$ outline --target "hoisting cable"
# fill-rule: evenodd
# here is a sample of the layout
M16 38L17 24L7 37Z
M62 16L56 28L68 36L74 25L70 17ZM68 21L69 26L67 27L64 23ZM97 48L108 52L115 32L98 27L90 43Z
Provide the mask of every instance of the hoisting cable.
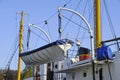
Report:
M51 15L46 21L50 20L51 18L55 16L58 12L57 11ZM63 7L65 7L72 1L70 0L68 2L63 5Z
M88 1L86 1L85 6L83 12L83 16L84 16L87 5ZM79 26L76 38L78 38L80 30L80 28ZM80 23L81 26L82 22L82 20Z
M62 16L62 17L68 20L78 26L86 30L88 30L88 29L84 27L72 20L63 15Z
M89 12L90 13L89 16L88 21L90 21L93 10L92 8ZM83 40L84 38L84 36L86 32L85 30L84 32L81 39L81 44ZM88 0L88 2L89 2L89 1ZM83 15L84 15L84 14L83 13ZM79 34L79 33L78 32L78 34Z
M58 31L60 31L59 34L60 32L60 36L59 36L60 38L61 34L66 28L71 20L71 19L73 16L73 14L72 14L69 19L65 25L65 26L62 31L61 27L59 27ZM83 0L80 0L78 4L77 5L74 10L77 10L78 6L79 8L80 2ZM59 26L61 26L61 22L60 24L61 21L57 20L59 21ZM59 20L60 18L60 16L58 15ZM64 7L65 7L65 6L64 5ZM74 52L73 51L73 53L74 53Z
M61 28L62 21L61 23L62 16L59 12L58 14L58 27L59 39L61 39L62 27ZM72 1L70 0L65 4L62 6L65 7Z
M49 42L36 33L35 32L31 30L31 34L32 33L37 36L41 39L48 43L49 43Z
M61 39L62 28L61 27L61 17L62 17L60 13L58 15L58 28L59 26L58 31L59 35L59 39Z
M103 0L103 1L107 15L108 20L112 34L115 39L116 39L116 35L115 32L112 22L110 15L108 10L107 5L105 0ZM117 45L116 43L118 50L120 50L120 47L118 41L116 40Z
M50 31L48 24L48 21L46 19L44 22L47 28L48 28L48 32L50 36L51 41L52 39L52 37Z
M58 31L60 36L58 37L61 38L62 29L61 28L61 17L59 13L58 15L58 20L59 26ZM57 12L54 13L54 14L50 16L47 20L44 21L44 22L47 26L48 22L47 21L51 19L51 18L57 14ZM72 1L70 0L68 2L63 5L63 7L65 7Z
M65 4L62 6L64 7L68 6L66 5L68 4L72 1L70 0Z
M74 10L78 10L77 9L79 6L82 0L80 0ZM63 31L64 31L68 25L69 23L69 22L68 20L63 29ZM73 14L72 14L69 19L70 21L73 16Z
M27 51L29 48L29 43L30 35L31 31L29 26L28 28L27 39Z
M48 19L43 22L47 25L47 21L49 20L57 14L57 12L53 13L49 18L48 16ZM72 1L70 0L68 2L63 5L63 7L65 7ZM61 31L62 31L59 27L58 31L61 35ZM60 36L59 35L59 37L60 37Z

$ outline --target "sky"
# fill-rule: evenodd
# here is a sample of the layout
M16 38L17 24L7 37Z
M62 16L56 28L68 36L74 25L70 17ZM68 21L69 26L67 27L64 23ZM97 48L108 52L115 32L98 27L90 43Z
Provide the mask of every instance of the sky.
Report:
M45 25L44 22L44 21L49 19L48 24L44 29L48 29L48 33L50 32L50 34L51 38L53 41L58 39L58 31L57 33L58 24L57 11L59 6L63 6L66 3L68 3L67 7L73 9L75 9L75 7L78 3L81 0L0 0L0 38L0 68L2 68L4 69L14 50L14 48L16 41L16 37L18 36L19 26L20 14L16 14L19 13L23 10L25 13L24 17L24 21L25 31L26 31L28 22L29 23L32 23L42 27ZM115 31L118 38L120 35L120 30L119 32L120 26L120 6L120 0L106 0L110 14L112 21L115 27ZM111 37L111 33L107 32L109 31L109 28L105 26L108 26L108 22L105 19L107 18L106 15L104 8L102 14L103 31L104 33L102 34L104 39L108 38L109 40ZM18 54L16 53L11 64L11 68L13 69L17 69L17 62ZM31 45L36 43L33 38L33 42ZM72 31L73 29L69 28L68 30ZM82 8L82 4L78 7ZM47 27L51 27L50 28L50 31L49 30ZM80 10L78 9L76 10L80 12ZM79 19L77 18L75 17L75 19ZM74 26L72 23L71 26L73 25ZM91 25L93 26L92 23ZM83 0L85 1L87 0ZM84 1L83 3L85 3ZM103 16L104 14L105 16ZM44 41L43 43L45 43Z

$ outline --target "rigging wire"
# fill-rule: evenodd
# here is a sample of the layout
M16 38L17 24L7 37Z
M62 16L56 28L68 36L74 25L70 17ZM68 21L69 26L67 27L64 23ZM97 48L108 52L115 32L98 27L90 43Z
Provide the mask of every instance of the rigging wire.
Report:
M31 31L29 27L28 28L27 39L27 51L29 49L29 45L30 35Z
M31 31L29 26L27 29L27 51L29 48L29 43L30 35ZM28 13L28 23L30 20L30 15Z
M61 39L62 28L61 27L61 17L62 17L60 13L58 15L58 28L59 26L58 31L59 35L59 39Z
M65 7L72 1L70 0L68 2L63 5L63 7Z
M48 43L50 42L48 41L47 40L43 38L39 35L33 31L32 30L30 31L41 39Z
M23 31L23 35L24 35L26 36L24 36L23 37L23 41L22 48L23 46L23 51L26 51L27 49L27 40L26 40L28 36L28 34L26 35L26 31L24 29Z
M51 19L58 13L57 11L51 15L50 17L48 17L48 19L44 20L43 22L48 26L48 21ZM63 5L63 7L66 7L72 1L70 0L66 3ZM50 30L48 29L48 32L49 32L50 36L51 37ZM41 22L41 23L43 23ZM38 23L37 23L38 24ZM48 27L49 28L49 27Z
M84 16L87 5L88 1L86 1L85 6L83 12L83 16ZM76 38L78 38L80 30L80 28L79 26ZM82 20L81 19L80 26L82 24Z
M48 17L46 21L48 21L52 19L55 15L57 15L58 12L57 11L55 12L49 17ZM43 22L44 24L44 21Z
M29 47L30 35L31 31L29 26L28 28L27 39L27 49L28 51Z
M48 26L46 22L56 15L58 13L56 12L48 18L45 22L46 25ZM11 65L10 64L15 53L13 53L12 56L8 62L9 63L5 66ZM27 49L29 45L29 40L30 34L29 32L28 35L27 40L28 38L27 43ZM31 30L29 31L33 33L45 41L48 42L48 41L44 39L32 31ZM70 0L65 4L62 6L65 7L72 1ZM16 52L15 50L14 52ZM49 31L49 33L50 33L50 32Z
M90 12L89 16L88 21L90 21L92 13L93 13L93 5L91 11L89 6L89 14ZM85 36L86 31L87 30L85 30L82 37L81 42L82 44L82 42L85 37L84 34ZM89 0L88 2L90 2Z
M49 17L48 18L46 21L47 21L54 17L58 12L57 11L55 12ZM72 1L70 0L64 4L63 7L65 7Z
M41 39L48 43L50 42L48 41L47 40L43 38L39 35L33 31L31 29L31 33L32 33L37 36Z
M78 10L77 9L79 6L82 0L80 0L74 10ZM69 22L68 20L63 29L63 32L67 27L69 23ZM69 19L70 21L73 16L73 12Z
M47 28L48 28L48 32L51 40L52 38L49 27L48 22L46 19L45 21L44 21Z
M47 26L49 29L48 24L48 21L54 17L58 12L57 11L54 13L49 17L45 20L40 23L45 23ZM63 6L64 7L65 7L72 1L70 0L66 2ZM51 36L50 31L48 28L48 33L50 34L50 38ZM37 22L37 24L38 24L38 23Z
M31 33L32 33L44 41L48 43L50 42L48 41L47 40L43 38L39 35L33 31L31 29ZM38 38L34 46L34 48L35 48L38 42Z
M42 37L40 36L42 35L39 35L28 27L27 36L27 51L29 49L30 37L31 32L32 33L44 41L48 43L50 42L48 41ZM37 42L36 40L35 44L33 48L35 48L37 44L39 39L37 39ZM46 27L45 26L47 23L48 22L44 21L45 25L42 27Z
M68 20L64 27L62 31L63 33L71 20L72 16L73 18L73 12L69 19L69 22ZM79 6L82 0L80 0L74 10L78 10L77 9ZM61 23L60 22L60 24L61 24ZM75 48L75 47L74 46L74 48ZM74 53L74 52L73 51L73 53Z
M52 17L54 17L58 12L56 12L52 15L47 20L44 21L46 22L51 19ZM72 1L70 0L67 2L62 6L65 7ZM61 34L62 31L61 28L58 29L59 34ZM59 21L61 20L59 19ZM48 31L48 32L51 33ZM51 37L51 34L50 37ZM60 23L62 23L60 22ZM59 16L59 15L58 15ZM60 17L59 17L60 18ZM59 24L60 25L60 24ZM48 26L48 25L47 25Z
M55 12L45 20L40 22L41 23L44 23L46 20L48 22L50 20L56 15L57 15L58 11ZM64 4L63 7L65 7L72 1L70 0ZM35 23L38 24L39 24L39 23Z
M78 26L84 29L85 30L86 30L88 29L84 27L72 20L63 15L62 16L62 17L68 20Z
M42 35L39 35L35 32L32 30L31 31L29 27L28 27L27 40L27 49L28 49L30 41L30 33L32 33L44 41L48 43L50 42L42 37L40 36ZM44 22L44 24L43 28L46 26L48 26L48 23L46 19ZM36 40L35 44L33 48L35 48L38 43L39 38L38 40L37 38L37 42ZM49 34L50 34L49 27L47 27L48 29Z
M107 16L111 30L113 37L117 36L115 34L115 33L111 19L108 11L107 5L105 1L106 0L103 0L103 1L107 15Z
M69 19L64 16L63 17L69 20L70 23L70 21L77 25L80 26L82 21L81 21L79 25L77 22L77 24L70 19ZM86 9L88 2L87 0L85 6L83 13L84 16ZM83 27L81 28L85 28L86 29L82 37L82 41L86 32L87 28ZM76 37L77 40L79 33L81 27L80 27L79 27L78 32L76 33L78 33ZM90 21L90 17L92 13L92 9L90 12L89 19ZM74 52L73 51L73 53L74 53Z
M29 46L28 41L28 39L27 41L28 37L28 34L26 34L28 31L28 26L27 28L28 24L26 24L24 25L23 36L24 34L23 38L23 42L22 47L23 45L23 51L29 50L28 49L28 44ZM30 14L29 13L25 13L25 15L27 15L26 21L29 23L30 19Z
M6 63L9 56L9 53L12 53L10 51L13 50L11 49L15 50L18 40L19 33L18 35L17 33L17 35L14 42L12 46L8 53L3 65L3 67L5 67L5 63ZM14 49L13 49L13 45L14 47ZM14 51L13 51L13 52L14 52Z
M15 54L16 53L19 46L17 44L17 46L13 52L11 57L8 62L5 68L5 70L10 67L10 65L12 61Z
M110 15L108 10L107 5L105 0L103 0L103 1L107 15L108 20L112 34L115 39L116 39L116 36L114 28L112 22ZM119 44L117 40L116 40L118 51L120 47L119 48Z
M69 19L65 25L63 29L63 33L64 32L68 25L70 21L73 21L71 20L73 16L73 13L72 13ZM74 10L78 10L77 9L79 6L82 0L80 0ZM72 54L72 56L74 52L73 50ZM75 49L75 47L72 48ZM65 16L64 17L65 19Z

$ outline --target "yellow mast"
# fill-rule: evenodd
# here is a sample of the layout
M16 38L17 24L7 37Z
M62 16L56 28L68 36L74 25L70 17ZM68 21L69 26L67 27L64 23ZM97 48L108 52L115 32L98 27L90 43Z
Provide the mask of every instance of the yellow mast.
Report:
M22 52L22 42L23 30L23 22L24 12L22 10L21 15L20 25L19 34L19 54L23 53ZM18 69L17 76L17 80L20 80L21 76L21 58L19 56L18 61Z
M95 49L99 48L101 45L101 21L100 16L101 18L100 13L100 4L101 0L94 0L94 38L95 36L94 40L95 44ZM94 61L93 59L92 64L93 78L93 80L96 80L95 73L95 66Z
M100 11L100 4L101 0L94 0L94 19L95 29L94 27L95 31L95 36L94 34L95 38L95 49L99 48L101 45L101 21L100 16L101 18Z

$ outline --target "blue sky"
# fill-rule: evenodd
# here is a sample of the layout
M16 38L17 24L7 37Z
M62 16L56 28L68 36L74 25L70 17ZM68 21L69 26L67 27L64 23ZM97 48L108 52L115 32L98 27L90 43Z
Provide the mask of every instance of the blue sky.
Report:
M29 16L27 15L25 15L24 21L24 25L26 28L28 23L33 23L42 26L45 24L40 22L44 22L44 20L46 20L52 15L55 13L56 15L50 20L49 21L48 25L50 26L50 30L52 38L52 40L54 40L58 39L57 27L58 25L58 20L56 12L57 12L57 8L60 6L62 6L70 0L0 0L0 38L0 56L0 68L4 68L7 63L8 60L12 54L13 49L16 37L18 33L19 29L19 23L20 15L15 13L20 12L23 10L26 14L29 14ZM114 27L115 25L115 30L117 34L118 38L120 35L120 31L119 33L120 25L120 6L120 0L106 0L108 7L113 23ZM75 9L75 7L79 1L80 0L71 0L67 7L74 9ZM103 35L103 39L110 38L111 36L111 35L108 31L110 30L106 27L103 27L103 31L106 33ZM103 16L105 14L106 14L105 10L103 10L102 14L102 20L103 26L108 26L108 24L105 19L106 19L106 16ZM16 69L17 67L17 53L11 64L11 68ZM80 11L78 8L77 11ZM80 8L82 7L80 6L79 6ZM85 3L84 1L83 3Z

